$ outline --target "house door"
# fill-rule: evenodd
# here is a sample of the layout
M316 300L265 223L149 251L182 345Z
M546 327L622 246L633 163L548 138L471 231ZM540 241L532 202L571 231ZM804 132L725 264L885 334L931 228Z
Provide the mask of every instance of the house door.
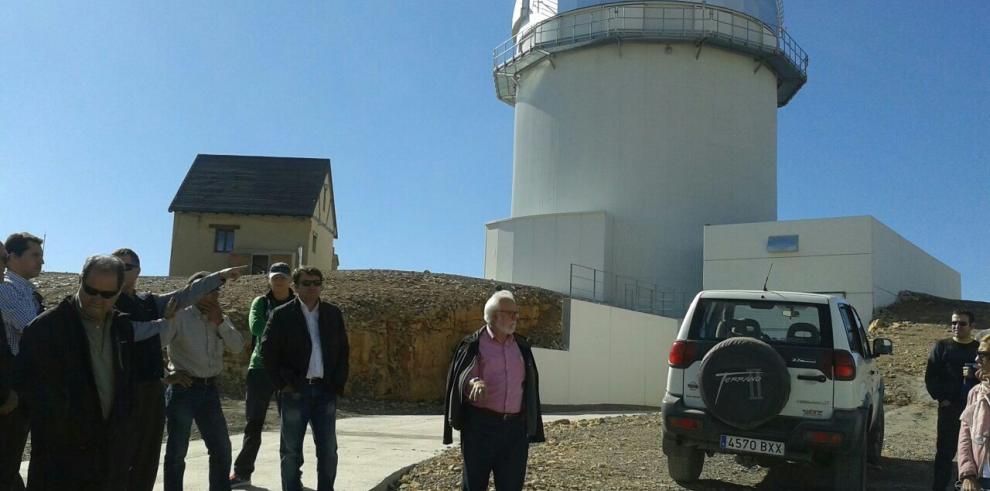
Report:
M269 266L269 255L252 255L251 274L266 274Z

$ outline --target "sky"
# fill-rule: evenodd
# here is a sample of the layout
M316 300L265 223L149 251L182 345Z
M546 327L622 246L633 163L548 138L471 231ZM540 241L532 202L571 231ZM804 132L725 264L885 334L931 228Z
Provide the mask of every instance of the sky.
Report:
M78 271L87 255L126 246L141 253L143 275L167 274L173 217L166 210L197 153L331 158L339 232L336 246L343 269L385 268L482 276L485 222L510 217L513 129L513 110L494 96L491 50L508 38L513 0L411 2L403 0L296 2L228 1L95 1L71 3L8 1L0 18L0 196L0 237L19 230L46 236L46 271ZM990 2L877 1L873 2L806 0L785 3L785 26L810 57L809 82L778 114L778 219L871 215L962 274L963 298L990 301L990 33Z

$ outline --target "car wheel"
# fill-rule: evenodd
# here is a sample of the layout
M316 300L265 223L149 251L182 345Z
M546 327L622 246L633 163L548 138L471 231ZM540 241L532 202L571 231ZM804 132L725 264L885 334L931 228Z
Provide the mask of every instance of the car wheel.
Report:
M690 447L679 445L669 440L665 439L663 448L667 461L669 475L676 482L680 484L692 483L698 479L703 469L705 455L703 451Z
M884 408L881 404L877 418L877 420L871 428L867 459L870 464L876 465L880 463L884 442L885 428Z
M833 461L833 490L838 491L866 491L866 485L868 442L866 431L864 431L855 442L849 453L838 455Z

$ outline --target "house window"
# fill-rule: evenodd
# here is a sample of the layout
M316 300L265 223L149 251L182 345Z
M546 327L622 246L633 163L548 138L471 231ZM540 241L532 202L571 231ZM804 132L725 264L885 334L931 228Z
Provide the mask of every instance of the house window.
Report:
M235 232L233 229L217 228L215 232L214 252L232 252L234 248L234 236Z

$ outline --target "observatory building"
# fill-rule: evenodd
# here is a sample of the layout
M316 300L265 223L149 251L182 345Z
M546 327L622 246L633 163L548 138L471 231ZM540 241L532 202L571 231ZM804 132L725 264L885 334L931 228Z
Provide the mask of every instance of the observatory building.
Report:
M808 57L784 28L782 0L685 0L679 1L515 0L510 39L495 49L493 70L497 98L514 107L514 139L511 217L486 224L485 278L538 286L597 303L679 318L695 293L703 288L759 288L772 261L787 257L773 272L782 279L777 288L854 294L862 316L868 319L873 308L887 304L900 288L959 298L959 274L898 237L888 245L875 241L889 229L867 217L834 221L841 234L871 233L867 237L829 237L816 233L817 222L777 222L777 110L795 97L807 80ZM853 238L864 245L855 251L871 265L870 273L814 285L802 280L823 271L835 273L816 258L847 249ZM779 251L766 245L777 236L803 236L801 249ZM917 266L918 252L928 267L910 275L885 275L884 271ZM744 255L752 248L759 256Z
M595 300L620 305L678 303L702 288L703 226L777 220L776 110L794 97L805 82L808 57L781 26L782 10L775 0L650 1L626 2L583 0L516 0L510 40L494 50L494 74L497 97L515 108L513 182L510 218L486 224L485 277L540 286L569 294L581 289Z

